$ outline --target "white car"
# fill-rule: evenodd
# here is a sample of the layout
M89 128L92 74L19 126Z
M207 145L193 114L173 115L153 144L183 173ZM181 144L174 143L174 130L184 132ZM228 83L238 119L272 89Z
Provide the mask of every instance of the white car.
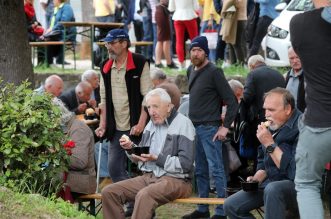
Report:
M314 8L312 0L292 0L286 7L286 3L281 3L276 6L276 10L282 10L279 16L275 19L273 21L269 27L268 32L261 44L264 51L265 58L266 64L270 66L281 67L289 66L288 53L288 48L291 46L289 30L289 25L290 21L294 15L310 10Z

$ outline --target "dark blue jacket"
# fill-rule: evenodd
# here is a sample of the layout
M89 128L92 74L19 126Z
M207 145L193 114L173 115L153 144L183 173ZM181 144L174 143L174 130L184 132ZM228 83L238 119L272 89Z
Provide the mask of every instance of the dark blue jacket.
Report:
M62 7L61 6L55 15L55 21L52 30L59 30L63 32L64 34L64 26L59 22L73 22L75 21L75 17L71 6L68 3L64 3ZM69 41L76 41L76 34L77 32L76 27L70 27L66 28L66 39ZM63 39L63 34L62 36L62 41Z
M266 186L270 182L274 181L287 180L294 180L295 174L295 153L299 134L298 125L298 119L301 114L299 110L295 109L292 115L286 123L278 130L277 134L275 134L274 141L283 152L280 164L280 168L277 167L270 156L266 153L265 146L260 145L258 149L258 159L257 170L265 170L267 174L267 179L262 183L262 187Z

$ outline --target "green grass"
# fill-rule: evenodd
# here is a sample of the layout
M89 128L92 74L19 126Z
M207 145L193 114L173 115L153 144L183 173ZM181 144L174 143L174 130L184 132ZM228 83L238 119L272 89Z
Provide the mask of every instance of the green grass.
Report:
M62 69L62 65L61 67L58 67L54 65L52 65L48 67L45 65L40 65L35 67L34 68L34 73L45 74L49 73L60 74L64 74L62 73L69 74L78 74L82 73L82 70L76 69L77 70L71 69L65 69L67 68Z
M43 218L52 219L72 218L87 219L91 219L95 217L89 216L82 212L78 211L76 206L58 199L50 198L46 198L41 196L37 194L22 194L13 192L3 187L0 187L0 218L3 219L22 219L20 218L29 219Z

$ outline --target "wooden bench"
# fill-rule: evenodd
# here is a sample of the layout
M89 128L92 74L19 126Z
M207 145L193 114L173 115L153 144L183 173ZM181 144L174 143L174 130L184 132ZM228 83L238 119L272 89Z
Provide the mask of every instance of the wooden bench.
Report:
M29 42L30 47L33 49L33 65L34 63L35 56L35 52L34 48L43 47L45 48L44 52L45 56L45 60L46 60L47 48L49 46L59 45L63 46L63 57L65 57L65 51L69 50L73 52L74 58L74 69L76 69L76 58L75 43L67 41L68 42L58 41L41 41L37 42ZM62 69L64 69L64 62L62 65Z
M96 193L94 194L83 195L81 196L75 201L79 203L78 209L81 210L86 211L90 214L94 216L98 214L102 207L101 202L96 205L96 200L101 200L101 193ZM182 198L174 200L172 203L191 204L200 204L219 205L224 204L225 198L204 198L194 197L190 197L188 198ZM86 206L83 205L83 202L88 202L90 203Z

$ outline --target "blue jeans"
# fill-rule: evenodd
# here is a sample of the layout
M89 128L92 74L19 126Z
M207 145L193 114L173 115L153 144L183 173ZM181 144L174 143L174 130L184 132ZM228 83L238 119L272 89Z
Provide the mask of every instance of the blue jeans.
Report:
M311 218L320 219L324 219L324 211L320 193L321 187L322 175L325 168L325 164L330 161L331 157L330 153L331 149L331 128L312 128L306 125L300 120L298 125L300 133L296 151L296 167L295 188L297 191L297 197L301 219L306 219Z
M225 190L227 182L224 169L222 151L222 142L217 140L216 142L212 140L218 129L218 126L210 126L200 125L195 127L196 129L197 140L196 147L195 162L196 166L195 171L195 175L198 189L199 197L209 197L209 171L211 172L214 179L217 193L217 197L224 198L225 196ZM218 205L215 210L215 215L224 215L223 205ZM198 211L203 212L209 211L208 205L198 205Z
M147 16L144 16L143 19L143 30L144 32L143 37L143 41L153 41L153 29L152 24L151 17ZM144 55L147 59L151 59L153 56L153 46L146 46L144 50Z
M106 177L110 177L108 167L108 158L109 142L106 142L105 139L102 143L101 150L100 167L98 166L97 167L99 171L99 177L103 177L102 178ZM98 164L99 149L100 143L101 142L97 142L95 145L95 159L97 166Z
M216 49L210 49L209 58L209 60L213 62L214 64L216 61ZM205 31L208 27L208 21L203 21L201 25L200 35L205 32ZM218 30L216 31L219 32L219 25L215 22L217 21L213 21L212 29L214 30Z
M124 149L120 146L119 141L119 140L123 134L128 135L129 135L129 131L120 131L116 130L114 134L113 138L110 142L108 154L108 167L110 176L113 182L116 182L124 180L130 178L126 169L127 169L127 156Z
M279 219L286 218L286 210L290 210L296 212L297 207L295 187L293 181L287 180L278 181L271 182L263 189L265 190L260 189L255 192L246 192L242 190L232 195L225 200L224 207L225 212L229 219L251 219L256 218L249 212L264 205L265 207L264 211L264 215L266 219Z

